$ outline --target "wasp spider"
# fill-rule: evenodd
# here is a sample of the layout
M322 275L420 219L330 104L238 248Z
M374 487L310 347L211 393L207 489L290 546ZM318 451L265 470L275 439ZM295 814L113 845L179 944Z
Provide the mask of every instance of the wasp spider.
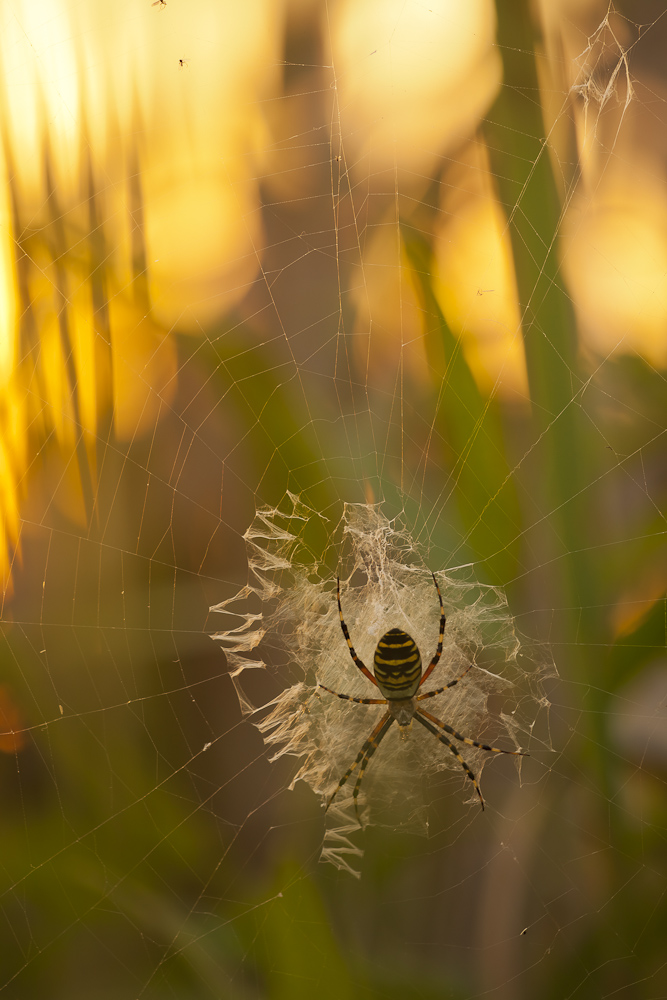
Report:
M353 792L355 812L359 821L358 797L364 773L370 760L395 720L402 731L407 730L414 718L447 747L456 758L474 786L483 810L484 800L474 773L445 733L466 745L494 753L525 755L521 750L504 750L467 738L416 704L421 701L433 697L454 686L465 677L472 664L459 676L441 687L421 694L416 694L436 667L441 657L446 619L441 593L436 577L432 574L440 605L440 625L437 649L426 670L422 674L422 660L417 644L405 631L393 627L380 638L374 656L374 677L354 650L343 615L340 597L340 579L337 580L337 598L341 627L353 661L357 667L385 696L381 699L359 698L333 691L324 685L318 686L339 698L359 704L372 705L386 705L387 709L363 745L355 760L340 780L327 802L327 810L340 789L358 768L359 772Z

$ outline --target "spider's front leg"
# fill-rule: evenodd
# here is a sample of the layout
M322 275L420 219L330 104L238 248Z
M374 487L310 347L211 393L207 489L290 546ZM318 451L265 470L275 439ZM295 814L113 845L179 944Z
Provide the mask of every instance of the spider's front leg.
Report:
M378 686L375 678L362 661L357 654L351 641L350 634L344 619L340 597L340 580L337 576L337 599L341 628L349 650L351 657L358 668L375 686Z
M440 606L440 622L438 642L436 651L430 663L420 679L419 686L423 685L435 668L439 661L443 650L443 641L446 622L446 617L442 597L438 583L434 573L432 572L433 579L436 589Z

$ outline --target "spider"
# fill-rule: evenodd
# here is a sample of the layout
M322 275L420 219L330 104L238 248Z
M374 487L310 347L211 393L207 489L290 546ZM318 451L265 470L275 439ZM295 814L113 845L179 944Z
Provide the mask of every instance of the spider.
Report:
M364 773L372 756L395 721L405 736L414 718L448 748L458 761L476 790L483 811L485 803L474 773L445 733L449 734L462 743L494 753L528 755L522 750L503 750L468 738L420 707L416 703L439 694L461 681L471 668L471 664L455 679L436 689L420 694L416 693L432 673L441 658L446 618L441 593L435 574L432 574L440 605L440 625L437 649L426 670L422 674L422 662L417 643L402 629L392 628L381 637L375 650L373 667L374 677L354 650L343 615L340 597L340 580L337 578L337 598L341 627L352 659L357 667L384 695L383 699L360 698L334 691L322 684L318 686L344 700L367 705L386 705L387 709L363 745L355 760L340 780L327 802L325 812L329 808L338 792L359 766L359 772L353 792L354 809L361 826L357 800Z

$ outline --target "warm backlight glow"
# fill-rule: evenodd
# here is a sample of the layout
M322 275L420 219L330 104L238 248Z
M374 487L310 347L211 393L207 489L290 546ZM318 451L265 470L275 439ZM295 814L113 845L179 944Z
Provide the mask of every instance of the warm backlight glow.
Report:
M481 390L486 393L494 393L515 401L528 398L527 375L509 234L504 216L490 190L477 193L458 206L455 213L443 216L447 221L439 232L436 242L436 269L434 288L445 317L454 335L460 337L466 359Z
M10 754L16 753L25 745L27 736L26 725L19 708L8 685L0 683L0 752Z
M348 161L369 157L374 171L396 167L423 173L431 170L447 147L471 132L491 102L500 83L500 59L494 47L495 13L492 0L472 0L463 4L454 0L435 0L427 4L401 0L342 0L335 8L332 21L331 38L343 132Z
M56 449L69 472L61 477L61 507L74 520L90 517L82 487L84 462L88 479L95 479L100 419L120 439L130 440L151 428L175 392L177 362L172 329L200 333L243 297L258 271L262 245L258 190L258 151L267 145L261 103L275 89L281 41L281 5L262 0L233 5L204 0L153 6L149 0L75 4L64 0L15 0L0 7L0 66L3 136L0 152L0 572L7 588L12 555L19 538L18 503L32 476L51 461L43 442ZM44 463L33 469L27 456L38 447Z
M609 170L591 197L578 199L573 205L568 216L563 262L567 282L577 307L584 339L596 352L605 356L616 351L639 353L653 364L664 366L667 362L667 205L663 180L657 172L635 161L631 170Z

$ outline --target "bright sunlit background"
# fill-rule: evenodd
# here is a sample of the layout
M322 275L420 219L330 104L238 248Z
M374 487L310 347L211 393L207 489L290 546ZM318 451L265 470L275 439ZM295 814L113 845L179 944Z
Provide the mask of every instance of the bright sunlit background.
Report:
M3 651L0 678L1 995L26 998L313 997L655 998L666 995L667 686L665 680L667 336L667 21L663 4L560 0L431 0L116 0L0 0L0 562ZM267 566L263 589L245 589L258 522L300 543L280 549L285 589L292 557L334 610L336 573L348 574L341 532L344 504L375 504L407 529L409 556L429 571L463 573L473 586L503 588L529 666L555 663L521 777L501 759L484 769L485 813L468 796L464 775L432 771L427 838L387 821L345 831L345 864L320 863L324 825L320 788L291 782L298 764L263 744L260 709L300 678L315 685L315 663L295 663L267 624L278 617ZM241 594L235 613L263 634L244 651L264 664L237 683L232 658L209 637L222 625L208 610ZM467 702L464 725L483 728L482 712ZM355 669L340 635L341 672Z

